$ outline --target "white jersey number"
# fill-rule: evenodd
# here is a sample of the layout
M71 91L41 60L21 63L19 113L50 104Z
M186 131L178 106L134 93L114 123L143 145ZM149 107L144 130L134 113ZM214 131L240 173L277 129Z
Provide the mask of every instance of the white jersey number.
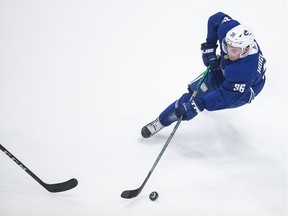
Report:
M238 92L243 93L245 89L246 85L247 84L235 84L233 90L234 91L240 91Z

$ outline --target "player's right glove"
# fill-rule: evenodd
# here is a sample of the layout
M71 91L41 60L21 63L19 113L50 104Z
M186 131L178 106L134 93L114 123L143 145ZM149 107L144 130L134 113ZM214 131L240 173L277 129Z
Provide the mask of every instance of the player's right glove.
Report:
M205 66L206 66L210 65L211 69L211 70L215 70L219 68L219 61L217 60L216 51L216 50L218 46L217 44L215 45L214 45L210 43L206 42L201 44L202 59Z
M183 120L190 120L195 117L198 113L202 111L203 110L200 110L196 102L193 99L189 101L178 106L175 110L175 114L179 119L182 115L183 116Z

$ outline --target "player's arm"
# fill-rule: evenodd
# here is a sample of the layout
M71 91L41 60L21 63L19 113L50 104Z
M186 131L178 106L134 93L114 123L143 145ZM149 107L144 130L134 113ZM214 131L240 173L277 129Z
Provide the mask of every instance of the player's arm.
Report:
M217 61L216 48L217 50L218 44L217 46L218 36L218 30L220 26L224 23L232 20L232 18L222 12L219 12L209 17L208 21L207 34L206 42L202 43L201 45L202 59L205 66L206 66L210 65L212 70L215 70L219 68L219 61Z
M208 43L212 45L216 45L217 44L218 36L218 30L220 26L220 25L224 23L232 20L232 18L228 15L222 12L219 12L209 17L207 27L207 34L206 43Z
M218 89L208 94L202 98L197 98L195 99L200 108L201 109L205 109L209 111L219 110L224 109L232 108L236 107L241 104L242 105L249 102L250 99L253 95L253 91L251 91L251 83L253 82L246 82L242 81L236 82L230 82L226 80L222 84Z

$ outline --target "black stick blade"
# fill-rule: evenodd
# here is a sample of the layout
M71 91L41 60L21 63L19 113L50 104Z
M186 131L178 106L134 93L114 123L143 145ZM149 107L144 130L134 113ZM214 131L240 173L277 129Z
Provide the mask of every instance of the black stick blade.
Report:
M49 184L43 183L42 186L50 192L54 193L59 192L61 192L69 190L77 186L78 184L78 183L77 179L73 178L65 182L53 184Z
M131 190L126 190L122 192L121 197L126 199L130 199L135 197L139 195L142 189L143 188L137 188L139 189Z

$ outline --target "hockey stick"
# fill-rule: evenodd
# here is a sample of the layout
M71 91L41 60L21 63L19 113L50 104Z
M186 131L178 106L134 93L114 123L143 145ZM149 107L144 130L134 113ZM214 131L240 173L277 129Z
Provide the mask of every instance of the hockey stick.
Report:
M0 143L0 149L8 156L25 171L41 185L47 190L50 192L61 192L69 190L77 186L78 184L78 183L77 179L73 178L65 182L58 183L52 184L48 184L44 182L38 177L21 162L11 153L3 146Z
M135 197L139 195L147 182L151 175L161 158L167 147L174 135L179 126L182 121L182 116L181 116L174 127L170 135L162 149L153 165L144 181L140 187L136 189L132 190L126 190L122 192L121 197L126 199L130 199ZM210 69L210 66L208 66L206 70L201 74L203 74L196 87L191 97L191 99L195 97L197 94L204 80Z

